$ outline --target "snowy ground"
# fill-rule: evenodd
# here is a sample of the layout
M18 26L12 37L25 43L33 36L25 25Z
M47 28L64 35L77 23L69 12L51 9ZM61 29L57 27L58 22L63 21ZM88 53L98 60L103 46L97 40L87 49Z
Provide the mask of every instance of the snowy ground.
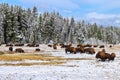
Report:
M107 48L106 49L107 52L115 52L117 57L116 57L114 61L108 62L98 62L95 58L94 59L95 55L81 54L65 54L64 49L58 48L58 50L53 50L52 48L48 48L47 45L40 45L40 49L46 52L45 53L46 55L48 51L49 52L53 55L56 56L62 56L68 58L91 58L91 60L70 60L63 64L59 65L42 65L24 66L0 66L0 80L120 80L120 62L119 58L120 54L120 49L119 45L111 49ZM31 52L34 51L35 48L22 47L29 52L31 49ZM28 63L33 62L40 62L42 61L38 61L32 60L33 61L27 60L23 61ZM8 49L9 48L1 47L0 46L0 50L2 50L4 51ZM0 65L1 64L6 62L0 61ZM19 63L17 62L12 62L15 63ZM95 49L98 50L100 49ZM9 61L8 63L10 63Z

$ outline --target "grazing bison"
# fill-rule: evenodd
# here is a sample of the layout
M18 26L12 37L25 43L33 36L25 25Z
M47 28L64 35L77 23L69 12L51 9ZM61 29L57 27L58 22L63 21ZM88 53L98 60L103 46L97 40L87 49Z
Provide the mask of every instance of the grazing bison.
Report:
M39 44L33 43L28 43L27 46L32 47L39 47Z
M71 47L66 47L65 50L66 54L68 52L76 54L77 52L77 48Z
M17 53L24 53L24 50L21 48L16 48L15 51Z
M110 60L115 60L113 59L117 56L116 55L115 53L111 53L109 59Z
M52 47L53 46L49 44L48 47Z
M39 44L35 44L35 47L39 47Z
M14 46L13 45L12 43L8 43L7 45L6 43L6 47L10 46Z
M100 45L99 48L104 48L105 46L104 45Z
M13 47L11 45L9 48L9 51L13 51Z
M98 52L95 57L98 59L99 58L102 60L100 61L105 61L108 57L107 58L108 54L104 51L106 50L104 48L103 50Z
M100 51L96 54L96 58L98 59L99 58L102 60L100 61L105 61L107 59L105 53L106 52Z
M85 53L85 48L83 47L77 47L77 52L84 53Z
M91 47L93 46L89 44L85 44L87 45L84 45L84 47Z
M70 46L67 46L65 49L66 54L68 52L70 52Z
M80 44L78 44L77 47L84 47L84 45Z
M76 54L77 52L77 48L71 47L70 50L70 52Z
M109 48L112 48L112 45L110 45Z
M53 46L53 49L57 49L57 45L55 43Z
M17 43L13 46L23 46L25 45L21 43Z
M41 50L38 48L36 48L35 51L39 52Z
M85 51L86 53L91 54L95 54L95 52L94 48L86 48Z
M94 48L99 46L97 45L93 45Z
M72 44L68 44L70 45L65 45L65 52L67 53L68 52L76 54L78 51L79 53L79 48L77 47L78 48L72 47L71 48Z
M34 47L35 44L29 43L26 45L29 47Z
M104 49L101 51L100 51L96 54L96 58L100 58L102 62L103 61L107 60L111 61L109 60L115 60L113 59L117 56L116 55L115 53L108 54L110 53L106 53Z
M77 48L71 47L70 48L70 53L72 53L76 54L77 52Z
M61 48L65 48L65 45L64 44L60 44Z

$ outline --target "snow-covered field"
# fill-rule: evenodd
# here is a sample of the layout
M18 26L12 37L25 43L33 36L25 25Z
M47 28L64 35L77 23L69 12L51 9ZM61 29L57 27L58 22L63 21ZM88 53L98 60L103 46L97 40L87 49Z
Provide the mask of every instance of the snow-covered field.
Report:
M89 59L77 60L68 60L66 63L58 65L42 65L24 66L0 66L0 80L120 80L120 49L119 45L116 46L110 49L111 48L105 48L107 52L115 52L117 57L116 57L114 61L107 62L98 62L95 58L95 53L94 55L82 54L65 54L64 49L61 49L59 46L57 50L53 50L52 48L47 47L47 45L40 45L40 47L39 48L44 51L45 54L50 53L54 56L61 56L67 58L90 58L90 61ZM35 48L23 47L27 52L34 51ZM26 62L28 63L32 62L42 62L40 61L30 60L26 60L22 62ZM14 63L16 64L21 62L8 62L0 61L0 64L7 63ZM3 51L8 50L8 46L6 49L3 45L0 49L1 50ZM97 51L100 49L96 49Z

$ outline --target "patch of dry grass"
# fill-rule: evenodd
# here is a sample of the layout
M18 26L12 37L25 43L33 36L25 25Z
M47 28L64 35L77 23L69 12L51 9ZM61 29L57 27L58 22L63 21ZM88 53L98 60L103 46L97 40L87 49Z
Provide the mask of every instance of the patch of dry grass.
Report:
M21 61L25 59L32 60L44 60L48 61L55 60L60 60L61 58L62 57L57 57L49 55L43 54L3 54L5 55L0 55L0 60L5 61Z
M35 60L48 61L46 62L37 62L33 63L35 62L27 63L16 63L18 64L8 63L0 64L0 66L5 66L3 65L8 66L24 66L39 65L58 65L66 62L61 60L65 60L61 57L52 56L49 54L3 54L5 55L0 55L0 60L3 61L7 61L5 62L10 61L15 61L30 60Z
M4 52L0 51L0 55L5 54Z
M39 65L59 65L65 63L64 61L59 61L61 62L57 61L52 61L48 62L43 62L31 63L22 63L12 64L10 63L0 64L0 66L26 66Z
M12 63L8 63L0 64L0 66L5 66L3 65L8 66L24 66L39 65L58 65L68 62L66 61L75 60L94 60L91 58L66 58L58 56L53 56L49 54L2 54L4 55L0 55L0 61L7 61L5 62L10 61L15 61L30 60L36 60L47 61L45 62L37 62L33 63L35 62L27 63L23 63L25 62L21 63L14 64Z

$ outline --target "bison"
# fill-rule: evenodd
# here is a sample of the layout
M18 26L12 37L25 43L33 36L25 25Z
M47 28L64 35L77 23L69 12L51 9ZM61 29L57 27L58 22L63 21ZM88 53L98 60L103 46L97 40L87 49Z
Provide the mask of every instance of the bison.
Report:
M24 53L24 50L21 48L16 48L15 51L17 53Z
M13 47L11 45L9 48L9 51L13 51Z
M86 53L91 54L95 54L95 52L94 48L86 48L85 51Z
M100 45L99 48L104 48L105 46L104 45Z
M57 49L57 46L55 45L53 45L53 49Z
M96 54L96 58L98 59L99 58L102 60L100 61L105 61L107 59L105 53L106 52L100 51Z
M65 52L67 53L68 52L76 54L77 52L77 48L72 47L68 46L65 48Z
M93 45L94 48L99 46L97 45Z
M112 48L112 45L110 45L109 48Z
M38 48L36 48L35 51L39 52L41 50Z
M65 48L65 45L64 44L60 44L61 48Z
M108 54L110 53L106 53L104 49L101 51L100 51L96 54L96 58L100 58L102 62L103 61L108 60L108 61L113 60L115 60L113 59L117 56L116 55L115 53Z
M77 52L84 53L85 53L85 48L83 47L77 47Z
M106 52L104 48L103 50L98 52L95 57L98 59L99 57L101 60L102 61L106 61L104 60L108 59L109 54L107 53Z
M28 43L27 46L30 47L39 47L39 44L33 43Z
M89 44L85 44L87 45L84 45L84 47L91 47L93 46Z
M52 47L53 46L49 44L48 47Z
M115 53L111 53L109 59L110 60L115 60L113 59L117 56L116 55Z
M9 43L5 45L7 46L5 47L9 46L13 46L13 44L11 43Z
M25 45L21 43L17 43L13 46L23 46Z

